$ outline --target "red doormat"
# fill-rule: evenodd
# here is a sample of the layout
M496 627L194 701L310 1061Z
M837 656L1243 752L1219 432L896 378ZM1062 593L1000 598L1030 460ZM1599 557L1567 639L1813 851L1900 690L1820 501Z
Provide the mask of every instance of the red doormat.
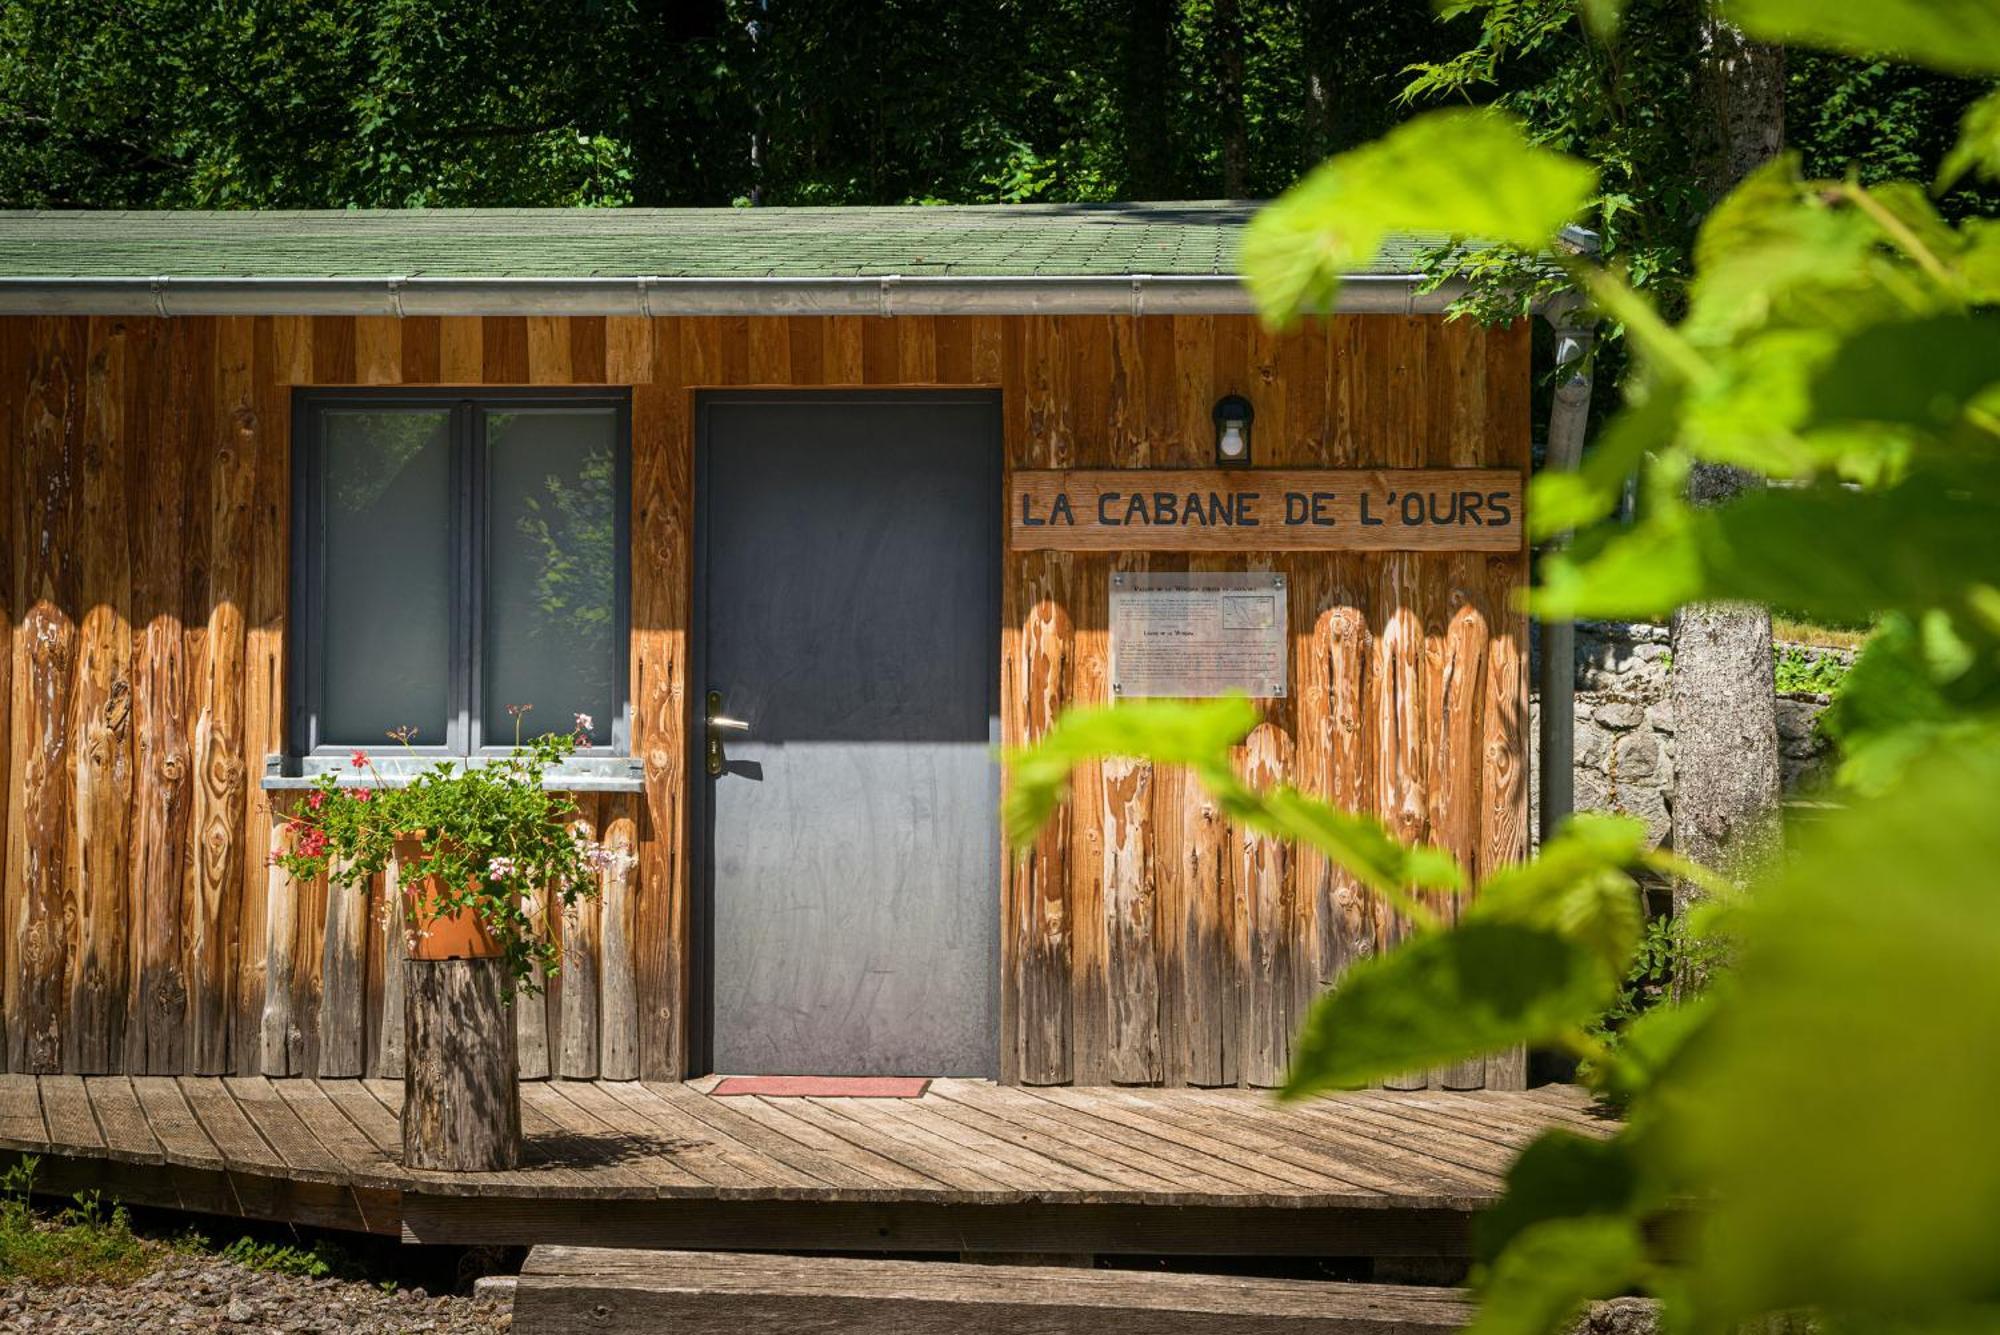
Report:
M730 1076L723 1079L709 1092L720 1097L754 1095L789 1097L920 1098L931 1083L928 1078L901 1077L770 1076Z

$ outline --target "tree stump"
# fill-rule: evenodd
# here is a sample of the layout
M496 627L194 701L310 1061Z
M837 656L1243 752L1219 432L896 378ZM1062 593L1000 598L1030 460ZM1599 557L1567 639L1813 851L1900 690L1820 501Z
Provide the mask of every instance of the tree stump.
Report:
M496 959L410 960L405 960L405 1096L401 1124L405 1167L449 1171L488 1171L514 1168L521 1160L521 1140L515 1020L504 999L510 985L503 960Z

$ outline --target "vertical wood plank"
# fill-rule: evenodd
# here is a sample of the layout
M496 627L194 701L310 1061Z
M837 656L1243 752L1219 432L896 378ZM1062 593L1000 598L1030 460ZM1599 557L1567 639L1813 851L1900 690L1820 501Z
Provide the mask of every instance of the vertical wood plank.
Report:
M311 370L311 383L321 385L350 385L358 382L356 317L334 316L317 316L311 318L310 350L312 359Z
M370 917L370 877L343 884L330 873L327 882L325 929L320 971L322 997L319 1018L320 1040L316 1074L321 1077L358 1077L364 1072L364 1031L367 953Z
M936 318L931 316L898 316L899 326L897 380L905 385L928 385L938 381Z
M550 1040L550 1014L553 1004L559 1004L559 997L550 996L559 985L540 964L532 965L524 986L514 989L511 1007L518 1058L518 1075L523 1080L544 1080L553 1073L552 1050ZM543 891L530 891L523 905L524 911L537 930L545 929L559 938L560 906L552 907Z
M16 797L9 810L8 881L12 889L8 931L8 1067L12 1071L49 1072L61 1069L66 957L65 878L73 795L69 719L77 638L76 614L79 572L75 560L83 481L83 389L87 331L81 319L36 319L27 364L27 391L22 410L20 448L7 464L17 469L13 525L21 543L14 602L22 610L15 646L11 776Z
M243 464L254 469L246 614L243 717L245 762L243 859L236 967L236 1009L232 1027L230 1069L251 1074L263 1068L264 1044L262 1014L268 991L265 981L269 958L256 946L267 939L268 877L253 855L267 849L272 806L256 780L266 758L285 750L284 678L285 618L289 600L291 499L290 394L283 381L284 369L297 352L287 344L294 331L269 317L256 320L253 338L253 369L255 377L256 457Z
M578 384L600 384L606 382L608 354L606 317L573 317L567 320L571 382Z
M282 808L275 808L269 825L265 863L266 890L265 985L259 1028L259 1065L263 1075L277 1077L298 1074L291 1066L296 931L301 887L275 860L289 850L289 832Z
M1423 561L1412 553L1389 553L1369 559L1375 570L1376 615L1379 626L1373 703L1380 725L1375 757L1378 813L1396 839L1409 844L1430 838L1427 792L1431 721L1426 716ZM1368 328L1368 359L1360 369L1372 395L1385 404L1388 418L1404 428L1388 438L1388 465L1418 467L1424 462L1429 426L1423 389L1424 334L1422 321L1392 317ZM1428 1072L1415 1072L1384 1083L1391 1088L1424 1088L1431 1082ZM1408 925L1393 919L1383 923L1389 942L1403 937Z
M1295 903L1297 888L1294 850L1288 843L1236 828L1232 868L1233 962L1239 978L1238 1078L1242 1084L1268 1088L1282 1084L1289 1064L1292 1032L1298 1020L1296 971L1305 954L1299 931L1311 932L1310 914L1301 922ZM1232 337L1216 340L1216 391L1244 394L1272 427L1256 450L1256 463L1267 466L1310 466L1316 462L1317 447L1298 430L1289 409L1291 385L1280 373L1280 361L1288 352L1276 333L1252 321L1231 321ZM1245 741L1238 764L1247 781L1262 790L1293 782L1296 679L1291 679L1285 696L1259 700L1265 717ZM1301 554L1240 559L1246 569L1268 571L1284 581L1289 633L1289 610L1300 595L1298 575L1320 558Z
M401 354L399 372L399 383L411 385L436 385L442 380L442 328L440 316L412 316L401 320Z
M781 316L749 317L745 323L748 354L748 382L755 385L784 386L792 383L790 362L791 350L789 319Z
M443 317L440 321L440 379L444 384L464 386L481 384L483 377L484 345L484 321L479 317Z
M565 385L572 381L570 321L562 317L529 316L525 318L527 382L538 385ZM499 383L493 377L494 365L488 364L488 383Z
M402 911L401 866L392 855L380 880L381 899L370 926L371 974L380 973L379 1005L371 1016L371 1037L367 1059L367 1074L372 1078L396 1080L404 1075L406 922Z
M863 316L832 316L823 320L823 382L829 385L859 385L866 381L864 351Z
M825 383L825 318L793 316L785 320L791 384L802 387L818 386Z
M354 318L355 378L362 385L393 385L401 382L403 357L403 322L395 316L358 316Z
M253 375L254 321L245 317L225 317L213 322L216 345L214 433L201 460L210 514L207 577L199 612L207 620L197 686L199 705L193 732L193 851L189 871L192 1065L198 1074L222 1073L230 1064L229 1031L232 1022L246 788L243 723L246 607L250 558L250 503L254 488L258 438Z
M64 1033L64 1069L78 1074L123 1071L128 995L129 861L133 755L131 729L131 573L128 540L128 446L125 421L128 333L126 321L100 318L89 321L84 391L80 551L81 615L72 718L64 723L78 744L74 759L75 823L67 877L77 944L69 959L68 1020Z
M1068 913L1072 996L1070 1006L1070 1080L1081 1085L1106 1082L1112 1006L1107 970L1110 927L1106 910L1105 763L1079 765L1072 777L1070 844L1068 854ZM1109 428L1114 369L1106 319L1068 316L1049 323L1057 334L1046 430L1077 466L1100 467L1110 465ZM1112 557L1106 553L1074 556L1070 591L1071 661L1065 704L1071 708L1099 706L1109 701L1108 592ZM914 326L905 332L908 350Z
M687 627L692 428L689 394L679 377L691 349L661 336L655 340L654 384L633 394L632 588L634 750L644 761L645 798L637 817L639 869L633 920L640 1073L644 1079L680 1079L686 1070L688 904L687 829Z
M145 354L149 367L135 377L131 412L135 469L146 481L134 494L134 622L144 627L138 640L134 709L136 772L131 898L135 941L136 1013L128 1027L128 1071L161 1074L186 1072L188 987L182 913L191 813L191 750L187 719L191 693L184 626L190 555L187 503L199 421L206 419L196 387L208 384L210 344L203 324L179 321L147 322L156 334ZM296 358L288 370L310 376L310 339L292 345Z
M531 368L530 325L527 317L485 317L480 321L481 349L479 380L488 385L521 385L530 383Z
M596 1079L599 1072L601 902L596 895L584 895L562 906L563 953L560 965L562 986L556 1073L567 1079ZM571 826L581 837L595 843L602 832L601 802L596 794L576 794L574 800L578 809Z
M1527 857L1529 846L1527 628L1525 614L1515 609L1514 596L1528 576L1526 553L1485 557L1484 578L1489 630L1482 737L1484 751L1478 837L1482 875ZM1530 331L1527 320L1506 328L1486 331L1486 418L1484 430L1488 458L1496 465L1528 470L1530 441L1529 393L1531 384ZM1514 1090L1527 1087L1526 1051L1520 1048L1488 1058L1485 1084L1489 1089Z
M605 322L605 378L609 383L628 385L651 382L652 376L654 321L643 317L608 317Z
M22 532L16 525L15 499L21 470L15 462L25 454L24 403L29 378L31 321L0 318L0 1072L8 1069L14 995L11 969L12 921L21 887L13 880L10 835L15 787L13 732L16 626L24 621L24 608L16 582L17 563L16 548Z
M634 799L629 794L608 794L603 803L603 841L611 856L601 877L600 1021L599 1076L608 1080L636 1080L640 1074L639 1008L634 947L638 840Z
M900 381L900 345L903 323L895 317L860 317L861 349L860 380L871 385L895 385Z

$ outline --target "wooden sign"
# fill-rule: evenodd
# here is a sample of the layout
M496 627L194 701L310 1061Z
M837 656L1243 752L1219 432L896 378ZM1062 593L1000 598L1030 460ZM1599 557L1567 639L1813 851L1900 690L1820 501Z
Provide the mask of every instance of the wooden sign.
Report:
M1009 538L1015 550L1297 551L1302 550L1390 550L1512 552L1522 547L1523 476L1515 471L1487 469L1329 470L1242 469L1238 470L1021 470L1011 473Z

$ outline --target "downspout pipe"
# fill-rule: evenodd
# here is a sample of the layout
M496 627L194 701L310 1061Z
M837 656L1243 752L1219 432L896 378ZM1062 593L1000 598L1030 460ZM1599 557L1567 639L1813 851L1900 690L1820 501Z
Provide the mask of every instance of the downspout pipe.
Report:
M1575 626L1568 620L1543 619L1540 624L1538 766L1540 791L1538 833L1544 845L1574 810ZM1596 317L1583 311L1581 301L1573 297L1555 301L1543 314L1554 330L1557 379L1547 433L1544 471L1573 471L1580 466L1593 389L1590 353L1595 339ZM1554 536L1542 549L1545 556L1564 547L1571 536L1566 532Z

